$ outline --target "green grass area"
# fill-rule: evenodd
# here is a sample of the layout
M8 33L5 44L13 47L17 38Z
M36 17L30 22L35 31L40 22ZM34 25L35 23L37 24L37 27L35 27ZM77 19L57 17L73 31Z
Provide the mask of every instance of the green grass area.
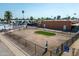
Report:
M36 31L35 33L44 35L48 36L52 36L56 35L56 34L52 32L42 31Z

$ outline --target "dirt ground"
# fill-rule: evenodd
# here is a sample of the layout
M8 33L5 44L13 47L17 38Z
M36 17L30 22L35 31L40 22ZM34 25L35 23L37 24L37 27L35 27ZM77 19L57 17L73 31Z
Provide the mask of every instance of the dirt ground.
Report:
M48 45L50 49L55 48L55 47L60 45L62 43L69 39L72 35L71 34L66 32L66 33L61 32L59 33L55 31L51 31L51 32L55 32L57 34L54 36L46 36L34 33L36 32L34 31L43 30L45 31L45 29L35 28L29 28L27 29L21 30L17 30L13 32L12 33L20 36L27 40L31 41L43 47L45 46L45 42L48 41ZM46 31L48 31L47 29ZM49 29L49 31L50 31L50 30Z

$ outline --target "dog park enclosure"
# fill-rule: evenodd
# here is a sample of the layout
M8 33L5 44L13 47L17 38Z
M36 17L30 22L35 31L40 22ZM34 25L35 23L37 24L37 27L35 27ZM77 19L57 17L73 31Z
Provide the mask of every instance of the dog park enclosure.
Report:
M43 36L43 35L36 34L34 32L39 30L45 30L43 29L42 28L40 29L40 28L36 28L34 29L34 28L27 28L27 29L23 29L23 30L17 30L12 32L6 33L5 35L12 40L12 41L15 42L17 45L21 46L22 49L29 53L30 55L42 55L43 52L44 52L44 48L45 48L45 41L48 41L48 52L45 55L50 55L51 54L51 52L54 52L52 51L53 49L59 46L64 42L68 40L74 34L71 33L71 36L70 33L64 33L64 32L56 32L56 31L51 31L51 32L53 32L57 34L55 36L48 37L48 36ZM47 31L50 31L50 30L47 30ZM21 44L18 43L21 43ZM17 43L17 42L19 42ZM23 44L21 45L21 44ZM25 47L24 47L25 46Z

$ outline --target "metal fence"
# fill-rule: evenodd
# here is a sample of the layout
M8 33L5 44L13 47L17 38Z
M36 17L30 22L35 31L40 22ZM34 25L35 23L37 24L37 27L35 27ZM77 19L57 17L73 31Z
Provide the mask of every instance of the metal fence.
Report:
M69 48L69 52L64 52L62 56L79 56L79 49L71 47Z
M12 41L14 41L14 43L21 47L24 51L26 51L29 55L33 56L37 55L35 56L41 56L45 50L45 48L31 41L25 39L17 35L13 34L10 32L6 33L4 35L10 38L11 38ZM50 50L48 50L46 54L43 56L51 56L52 55L52 51Z
M41 56L45 50L45 48L31 41L24 39L24 38L17 35L13 34L10 32L4 34L6 35L6 36L10 38L11 38L12 41L16 41L13 43L16 43L18 45L25 51L32 56L36 56L34 55L39 56ZM61 56L64 51L63 48L64 45L66 45L70 47L79 37L79 32L78 32L68 40L63 43L55 49L54 47L54 50L50 50L48 49L47 53L44 55L49 56L53 55L60 56Z
M55 55L61 56L64 51L63 48L64 45L67 45L69 48L79 37L79 32L78 32L68 40L60 45L60 47L59 45L55 51Z

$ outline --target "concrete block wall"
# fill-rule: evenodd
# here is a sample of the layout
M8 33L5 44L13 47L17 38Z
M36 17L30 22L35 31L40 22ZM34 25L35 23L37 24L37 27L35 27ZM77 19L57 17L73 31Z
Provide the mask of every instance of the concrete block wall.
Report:
M66 25L66 30L71 30L72 25L72 21L59 20L45 20L41 22L40 26L43 27L45 23L46 27L47 28L56 29L63 30L63 26Z

